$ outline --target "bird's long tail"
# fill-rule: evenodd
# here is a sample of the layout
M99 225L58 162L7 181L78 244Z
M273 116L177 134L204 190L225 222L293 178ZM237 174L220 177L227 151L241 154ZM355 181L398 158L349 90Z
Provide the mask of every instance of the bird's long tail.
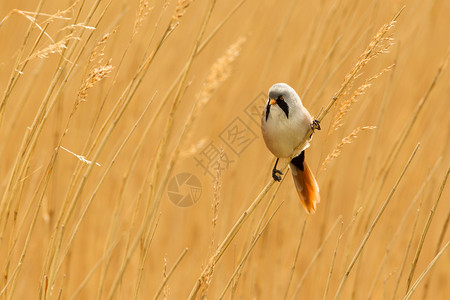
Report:
M304 158L304 150L300 155L294 158L289 165L290 166L296 188L302 204L308 214L314 214L316 210L316 206L320 201L319 188L315 178L306 162Z

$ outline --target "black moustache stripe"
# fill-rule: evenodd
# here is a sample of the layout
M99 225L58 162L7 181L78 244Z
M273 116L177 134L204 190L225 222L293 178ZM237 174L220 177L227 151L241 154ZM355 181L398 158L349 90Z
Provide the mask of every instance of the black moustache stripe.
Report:
M279 107L283 110L286 115L287 118L289 118L289 109L288 105L284 100L278 99L277 98L277 103Z
M285 114L288 119L289 117L289 107L287 103L285 101L278 98L276 101L278 106L282 109ZM265 119L267 122L270 111L271 105L269 104L270 102L270 98L266 106L266 112Z

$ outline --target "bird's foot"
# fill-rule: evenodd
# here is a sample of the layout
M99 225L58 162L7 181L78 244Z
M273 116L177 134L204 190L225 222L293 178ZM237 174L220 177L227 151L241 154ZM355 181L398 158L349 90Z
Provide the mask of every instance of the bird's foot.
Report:
M320 121L316 119L311 123L311 128L313 131L317 129L317 130L321 130L320 123Z
M281 181L281 176L277 175L278 174L283 175L283 173L281 171L274 168L272 171L272 178L276 181Z

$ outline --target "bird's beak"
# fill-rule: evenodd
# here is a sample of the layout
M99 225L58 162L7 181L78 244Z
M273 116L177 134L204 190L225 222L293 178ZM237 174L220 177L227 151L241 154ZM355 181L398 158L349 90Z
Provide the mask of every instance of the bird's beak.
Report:
M270 99L269 104L269 105L273 105L277 103L275 99Z

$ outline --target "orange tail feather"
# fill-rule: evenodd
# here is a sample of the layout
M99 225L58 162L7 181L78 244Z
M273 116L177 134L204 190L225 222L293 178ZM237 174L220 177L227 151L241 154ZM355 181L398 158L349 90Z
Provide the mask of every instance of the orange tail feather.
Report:
M305 160L303 163L304 169L303 171L298 168L292 163L289 164L291 170L296 188L302 204L308 214L314 214L316 210L316 206L320 201L319 188L315 178Z

